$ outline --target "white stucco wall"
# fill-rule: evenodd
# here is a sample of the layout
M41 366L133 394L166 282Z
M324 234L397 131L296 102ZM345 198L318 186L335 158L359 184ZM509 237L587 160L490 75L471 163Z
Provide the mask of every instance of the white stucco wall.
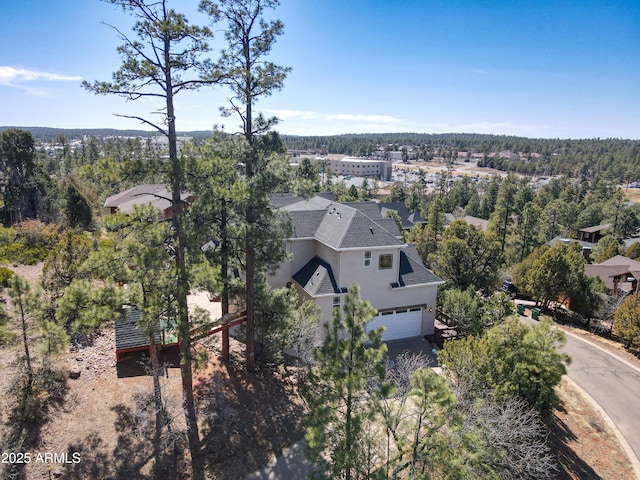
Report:
M315 256L315 247L316 241L312 239L304 239L302 240L287 240L286 243L287 252L292 254L290 260L282 263L279 267L274 275L269 276L269 284L274 288L280 288L285 286L291 279L294 274L298 271L309 261Z
M354 284L360 285L362 298L369 301L376 310L395 310L400 308L423 307L421 335L430 335L434 334L434 325L437 290L437 285L426 285L392 288L391 283L398 281L399 258L400 247L371 249L371 266L364 267L364 250L348 250L339 252L314 240L305 240L287 241L287 247L293 254L293 260L282 265L276 274L268 279L273 287L284 287L294 274L316 255L331 264L338 286L349 288ZM333 314L333 295L314 298L320 308L323 322L329 322ZM379 270L379 256L384 254L393 254L393 268L386 270ZM297 286L300 298L312 298ZM345 294L340 294L341 302L343 307Z

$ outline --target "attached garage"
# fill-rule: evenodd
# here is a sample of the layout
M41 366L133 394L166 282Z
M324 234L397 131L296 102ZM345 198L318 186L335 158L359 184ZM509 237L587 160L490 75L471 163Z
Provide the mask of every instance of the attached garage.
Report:
M387 341L405 338L415 337L421 335L422 313L422 307L416 307L414 308L409 308L383 311L378 314L372 321L367 324L367 332L382 326L386 327L383 333L383 341Z

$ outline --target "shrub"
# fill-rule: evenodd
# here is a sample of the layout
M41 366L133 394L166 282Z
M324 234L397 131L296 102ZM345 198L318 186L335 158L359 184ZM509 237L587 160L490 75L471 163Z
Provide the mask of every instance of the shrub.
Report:
M5 267L0 267L0 286L4 288L8 287L8 283L11 278L14 274L15 273L11 270Z
M38 220L26 220L14 226L19 241L25 243L30 246L39 245L47 247L51 247L57 243L59 238L59 227L54 224L46 224Z

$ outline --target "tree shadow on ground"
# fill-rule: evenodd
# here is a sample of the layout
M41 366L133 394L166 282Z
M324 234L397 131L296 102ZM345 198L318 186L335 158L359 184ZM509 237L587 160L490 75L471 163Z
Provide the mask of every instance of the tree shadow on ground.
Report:
M549 442L558 462L559 471L555 477L558 480L570 480L576 478L583 480L601 480L602 478L586 463L578 456L577 456L569 443L578 439L564 421L555 415L548 420L548 426L550 431ZM561 404L558 408L563 411L564 407Z
M202 434L203 453L206 467L219 478L243 478L267 464L273 454L278 458L284 449L303 437L304 433L302 422L304 408L296 393L295 376L276 368L263 367L258 373L248 373L242 364L232 361L228 366L217 359L213 361L215 368L195 386L199 410L204 419Z
M9 390L9 394L13 403L6 425L7 433L0 443L0 451L5 452L31 452L38 449L42 441L42 429L49 419L51 411L63 405L69 389L67 382L67 371L46 365L34 370L33 380L30 394L27 387L28 381L26 371L23 366L19 366L15 377ZM3 476L8 479L19 478L25 478L25 471L26 463L16 462L4 465Z
M117 445L112 451L97 433L92 433L80 441L69 445L67 450L70 455L78 452L81 462L67 465L62 478L70 480L98 479L129 480L149 480L153 477L152 473L153 461L153 447L149 436L140 431L140 426L135 412L128 407L121 404L111 408L117 415L115 429L118 434ZM170 478L175 479L182 478L181 467L184 457L182 450L165 449L159 463L156 474L157 478Z
M140 351L136 352L131 352L128 356L117 363L116 368L118 378L124 378L142 376L148 376L150 371L144 366L148 361L148 355L146 351ZM179 349L176 345L162 349L159 353L159 360L162 365L167 365L167 368L179 368L180 362Z

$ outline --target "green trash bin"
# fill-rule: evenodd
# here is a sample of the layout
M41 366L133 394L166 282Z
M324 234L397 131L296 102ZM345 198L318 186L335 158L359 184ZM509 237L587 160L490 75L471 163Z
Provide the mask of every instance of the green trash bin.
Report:
M519 315L524 315L525 311L525 304L517 304L517 311Z
M531 309L532 315L532 319L537 320L538 320L541 312L542 311L538 308L533 308Z

